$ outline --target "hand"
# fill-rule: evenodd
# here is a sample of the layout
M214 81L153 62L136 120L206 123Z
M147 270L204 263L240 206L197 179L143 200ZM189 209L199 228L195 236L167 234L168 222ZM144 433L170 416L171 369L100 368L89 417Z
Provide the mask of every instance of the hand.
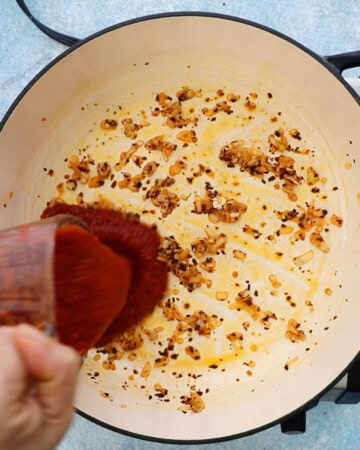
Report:
M71 422L74 410L72 405L78 371L80 366L80 358L72 348L67 347L48 337L33 327L26 325L20 325L16 327L0 327L0 450L49 450L54 448L64 434Z

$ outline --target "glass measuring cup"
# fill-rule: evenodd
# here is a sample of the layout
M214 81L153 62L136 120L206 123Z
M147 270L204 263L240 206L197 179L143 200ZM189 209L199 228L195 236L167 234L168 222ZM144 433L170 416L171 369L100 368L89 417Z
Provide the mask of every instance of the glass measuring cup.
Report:
M56 231L59 227L70 224L76 225L88 230L82 220L74 216L61 214L50 218L0 231L0 325L15 325L19 323L28 323L40 329L49 335L54 335L56 331L55 316L55 299L54 276L53 272L56 236Z

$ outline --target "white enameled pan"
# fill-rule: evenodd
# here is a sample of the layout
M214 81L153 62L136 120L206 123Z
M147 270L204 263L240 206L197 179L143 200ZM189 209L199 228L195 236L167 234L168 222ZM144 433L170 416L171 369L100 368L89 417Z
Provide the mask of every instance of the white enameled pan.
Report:
M307 405L334 384L358 355L360 340L358 285L360 253L360 187L359 183L360 115L359 100L334 65L282 35L250 22L219 15L183 13L148 17L124 23L101 32L75 45L43 70L20 95L0 125L0 224L2 228L38 219L47 202L56 197L68 202L77 202L80 191L88 202L103 200L139 213L144 221L157 224L161 235L173 235L184 248L191 248L197 237L227 235L226 251L211 256L217 264L215 272L203 272L211 281L190 293L173 274L165 301L174 302L182 317L167 317L165 307L159 308L142 325L143 344L131 351L115 344L118 354L109 370L109 354L90 351L80 375L76 407L79 413L112 429L143 438L168 442L211 442L246 434L268 427ZM134 175L141 171L139 160L118 171L97 190L81 184L75 191L56 189L70 171L65 160L75 154L91 154L96 163L106 161L114 168L121 152L127 151L135 141L139 144L138 155L159 163L156 178L164 179L177 158L187 163L174 177L176 183L169 187L180 199L179 207L164 218L145 194L153 179L140 192L110 186L127 172ZM206 214L194 214L195 200L205 195L207 182L220 193L214 205L218 209L230 199L246 205L246 212L233 223L220 222ZM272 172L263 177L254 175L245 164L230 165L219 158L220 149L239 141L254 154L267 153ZM161 91L174 100L184 86L193 90L188 100L181 102L183 117L199 117L178 128L164 125L167 115L156 116ZM298 221L281 221L280 212L295 210L300 214L310 207L326 211L323 222L316 222L303 240L293 237L302 228ZM302 181L295 183L296 199L289 197L275 168L277 158L284 155L294 159L294 167ZM275 313L267 325L241 305L233 307L238 292L249 295L260 310ZM157 134L178 145L166 162L161 152L148 151L144 144ZM292 318L306 336L293 342L285 336ZM271 152L269 140L280 139L278 129L282 129L289 147ZM124 133L124 118L142 125L135 136ZM326 242L325 252L310 243L310 233L320 234ZM156 361L174 338L167 364L159 365ZM187 143L177 136L183 130L193 130L197 137ZM207 112L219 102L226 102L232 112ZM101 122L116 119L117 129L101 129ZM211 331L197 332L208 324ZM149 361L150 373L142 371ZM199 310L208 314L199 319ZM176 328L184 330L174 337ZM201 356L194 358L194 348ZM304 261L295 260L305 254Z

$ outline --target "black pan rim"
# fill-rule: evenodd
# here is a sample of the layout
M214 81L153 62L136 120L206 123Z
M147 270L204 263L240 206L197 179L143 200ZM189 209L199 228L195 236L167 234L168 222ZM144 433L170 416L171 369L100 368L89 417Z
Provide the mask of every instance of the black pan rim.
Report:
M103 35L127 26L146 21L180 17L197 17L212 18L236 22L254 27L267 32L280 38L288 42L309 55L329 70L347 90L358 104L360 107L360 98L352 87L346 81L337 68L326 60L326 59L294 39L284 34L265 25L254 22L249 20L234 16L220 13L196 11L179 11L175 12L170 12L154 14L130 19L103 29L90 35L63 52L52 60L40 71L35 75L21 91L5 113L0 123L0 133L1 133L11 115L27 92L54 66L68 55L95 39Z
M130 19L106 28L95 33L82 40L60 54L49 63L39 72L32 79L23 89L13 102L5 114L0 123L0 134L17 106L31 88L53 67L68 55L95 39L103 35L124 27L146 21L180 17L195 17L212 18L241 23L265 31L282 39L308 54L332 73L351 95L360 107L360 99L356 92L345 80L338 69L328 62L324 58L292 38L282 33L267 26L245 19L234 16L219 13L195 11L178 11L176 12L170 12L154 14ZM277 425L296 414L310 407L313 403L317 401L341 379L357 361L360 361L360 350L358 353L342 372L318 394L287 414L275 420L256 428L242 432L220 437L204 439L174 439L149 436L131 432L108 424L92 416L77 408L75 409L77 414L98 425L111 431L130 437L146 441L169 444L191 445L195 445L218 443L237 439L263 431Z
M322 396L326 394L331 388L337 384L356 363L360 362L360 351L350 363L334 380L315 396L311 398L295 409L284 415L274 420L263 425L246 431L224 436L211 438L191 439L180 439L164 438L153 436L144 435L139 433L132 432L106 423L86 413L79 408L75 408L75 412L80 416L99 426L114 432L133 438L144 441L175 445L200 445L220 443L234 440L253 435L271 428L278 425L297 414L309 409L320 400Z

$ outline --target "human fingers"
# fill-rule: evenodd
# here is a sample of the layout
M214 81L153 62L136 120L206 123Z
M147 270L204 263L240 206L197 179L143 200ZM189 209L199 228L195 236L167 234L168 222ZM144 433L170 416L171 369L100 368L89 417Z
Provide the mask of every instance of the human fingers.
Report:
M27 379L27 374L21 356L17 351L14 345L13 338L14 331L13 327L4 327L0 327L0 345L1 349L0 368L0 392L1 404L11 404L21 396L24 392Z
M42 422L42 414L41 409L30 393L31 386L31 382L27 368L21 355L14 341L15 327L0 327L0 344L1 348L0 369L0 435L0 449L14 449L19 448L18 443L23 441L33 434L33 431L39 428Z
M80 356L71 348L63 345L53 339L46 336L42 333L34 328L27 325L19 325L14 332L14 341L34 382L34 389L37 400L42 409L44 424L53 425L57 424L66 425L70 422L73 412L73 400L77 376L80 365Z

